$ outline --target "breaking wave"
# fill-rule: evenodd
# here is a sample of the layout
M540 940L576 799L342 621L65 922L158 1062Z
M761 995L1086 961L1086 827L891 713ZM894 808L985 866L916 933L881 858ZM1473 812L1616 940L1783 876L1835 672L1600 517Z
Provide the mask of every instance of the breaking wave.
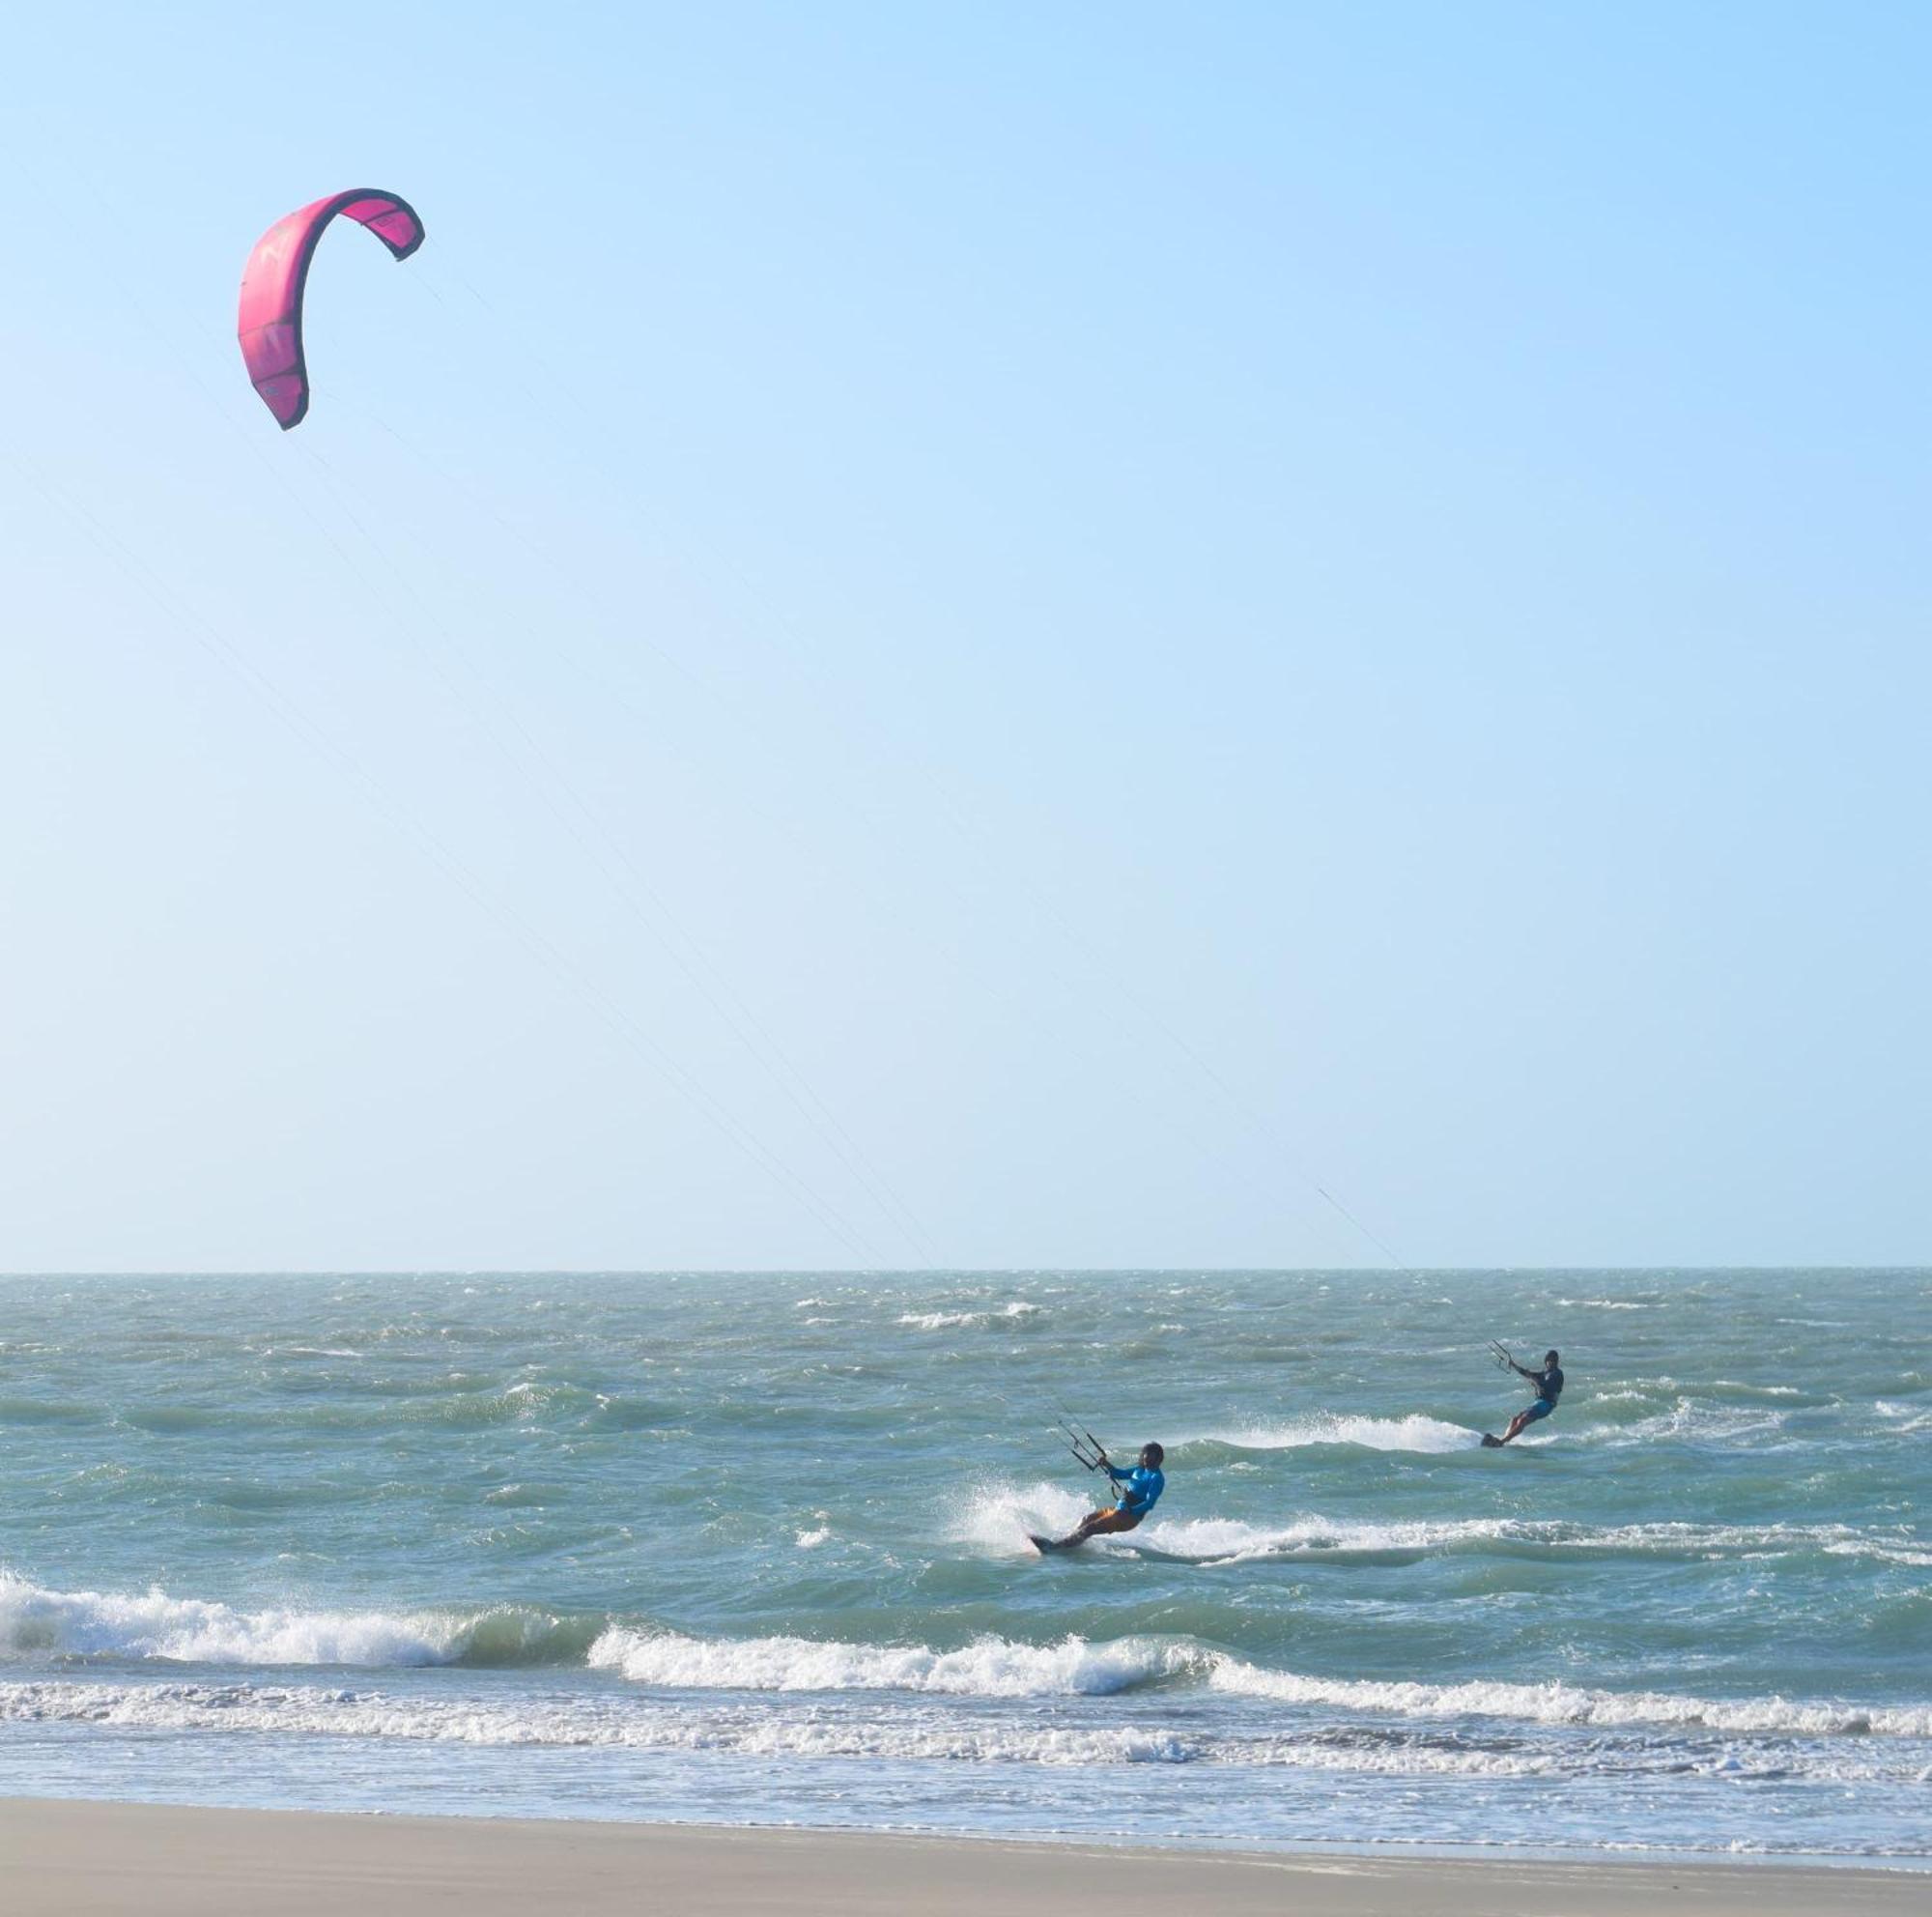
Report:
M633 1683L668 1689L721 1689L773 1692L905 1691L960 1697L1019 1698L1112 1695L1202 1668L1203 1651L1183 1641L1129 1638L1095 1645L1072 1636L1055 1645L1037 1645L989 1637L952 1650L781 1637L724 1641L612 1627L590 1648L591 1667L612 1670Z
M1233 1450L1270 1451L1326 1445L1348 1445L1386 1452L1444 1453L1480 1447L1481 1432L1419 1413L1397 1418L1325 1413L1305 1418L1217 1433L1188 1442L1216 1445ZM1174 1447L1184 1455L1184 1444Z
M1804 1735L1888 1735L1917 1738L1932 1737L1932 1706L1877 1707L1833 1701L1807 1702L1772 1698L1728 1701L1655 1692L1621 1693L1554 1683L1537 1685L1483 1680L1452 1684L1316 1677L1264 1670L1230 1657L1216 1662L1208 1677L1214 1690L1299 1704L1316 1704L1421 1717L1480 1716L1571 1726L1701 1729L1729 1733L1792 1733Z
M417 1668L443 1665L521 1665L581 1661L605 1620L561 1617L531 1608L505 1606L464 1611L367 1612L273 1608L248 1611L218 1602L170 1596L156 1588L143 1594L50 1591L0 1570L0 1657L38 1653L68 1657L110 1657L195 1664Z
M1001 1306L951 1311L909 1312L900 1315L896 1321L900 1325L923 1330L982 1327L1022 1322L1039 1315L1041 1307L1023 1301L1012 1301Z
M152 1590L142 1596L51 1591L0 1572L0 1655L111 1658L188 1664L428 1669L457 1664L562 1664L609 1674L636 1691L730 1693L753 1698L861 1693L946 1700L1092 1700L1176 1689L1402 1720L1485 1719L1609 1730L1657 1728L1738 1735L1932 1737L1932 1704L1875 1705L1838 1699L1714 1699L1686 1694L1485 1680L1430 1682L1306 1674L1268 1668L1192 1637L1144 1633L1098 1641L1073 1635L1040 1645L989 1634L953 1647L825 1640L784 1635L711 1639L589 1614L568 1617L511 1607L461 1612L246 1611ZM143 1712L176 1712L168 1722L283 1723L298 1700L351 1734L470 1736L463 1725L496 1723L481 1700L371 1700L356 1692L239 1683L109 1685L42 1680L0 1685L0 1716L56 1716L135 1724ZM1258 1538L1207 1536L1212 1520L1166 1528L1169 1543L1225 1550L1292 1534L1299 1526ZM597 1739L603 1712L624 1708L621 1694L568 1702L582 1737ZM1098 1730L1058 1732L1060 1747L1099 1762ZM1680 1550L1697 1527L1649 1527ZM984 1740L1032 1734L1023 1725L980 1728ZM715 1742L723 1734L709 1715L689 1736ZM521 1741L524 1733L482 1729L482 1741ZM1830 1551L1845 1540L1811 1534L1804 1543ZM1384 1528L1388 1549L1406 1533L1401 1526Z

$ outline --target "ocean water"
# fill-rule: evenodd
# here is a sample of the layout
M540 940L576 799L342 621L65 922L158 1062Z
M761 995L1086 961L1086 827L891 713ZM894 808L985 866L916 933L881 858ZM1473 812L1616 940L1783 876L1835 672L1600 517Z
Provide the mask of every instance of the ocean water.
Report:
M883 1827L1198 1843L1694 1853L1923 1865L1932 1849L1932 1277L1918 1272L1303 1273L1120 1273L0 1279L0 1792L456 1813ZM1168 1496L1141 1531L1043 1560L1024 1531L1069 1524L1094 1490L1053 1428L1063 1409L1125 1453L1151 1437L1168 1445ZM1492 1335L1531 1356L1560 1345L1569 1381L1560 1414L1501 1453L1478 1445L1527 1394L1487 1359Z

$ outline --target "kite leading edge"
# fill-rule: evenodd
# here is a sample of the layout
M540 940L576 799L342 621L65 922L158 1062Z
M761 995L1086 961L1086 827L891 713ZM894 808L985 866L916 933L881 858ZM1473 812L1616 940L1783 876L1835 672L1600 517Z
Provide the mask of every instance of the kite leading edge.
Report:
M406 200L377 188L348 190L323 198L279 219L257 241L242 279L238 325L240 344L252 385L285 431L299 423L308 410L309 390L302 336L302 311L309 265L325 228L338 215L346 215L370 229L399 262L417 250L425 236L421 219Z

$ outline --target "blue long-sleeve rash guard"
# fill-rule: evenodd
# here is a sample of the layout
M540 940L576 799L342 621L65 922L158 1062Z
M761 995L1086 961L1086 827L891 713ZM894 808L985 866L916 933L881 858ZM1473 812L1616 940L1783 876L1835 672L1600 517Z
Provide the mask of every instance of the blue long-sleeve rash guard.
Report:
M1120 1493L1120 1505L1135 1517L1144 1517L1153 1506L1165 1489L1164 1473L1139 1465L1126 1473L1108 1465L1108 1474Z

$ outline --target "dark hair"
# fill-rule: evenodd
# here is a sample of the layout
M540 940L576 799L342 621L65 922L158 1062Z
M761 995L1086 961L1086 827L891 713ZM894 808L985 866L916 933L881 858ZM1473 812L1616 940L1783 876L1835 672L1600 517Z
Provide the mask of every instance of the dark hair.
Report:
M1552 1349L1546 1352L1545 1364L1555 1364L1559 1362L1559 1354L1556 1350Z
M1149 1442L1143 1448L1143 1453L1152 1468L1158 1469L1164 1463L1164 1448L1159 1443Z

